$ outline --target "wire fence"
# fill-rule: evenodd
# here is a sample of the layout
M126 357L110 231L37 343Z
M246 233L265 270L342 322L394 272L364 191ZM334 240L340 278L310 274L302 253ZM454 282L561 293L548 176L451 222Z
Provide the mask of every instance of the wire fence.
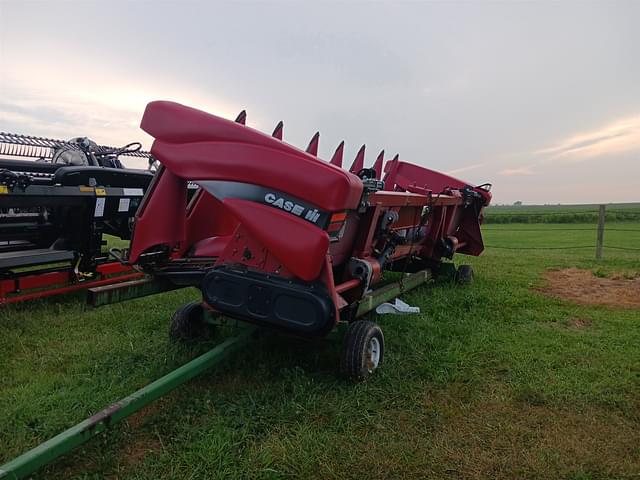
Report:
M640 234L640 228L614 226L610 228L606 226L606 221L640 221L640 211L633 209L626 210L620 209L606 210L603 205L597 210L526 212L510 212L486 215L483 232L517 232L521 233L542 232L548 233L559 232L593 232L595 243L562 246L555 245L518 246L493 244L489 243L484 246L488 248L508 250L571 250L594 249L596 253L596 258L601 258L603 250L609 249L623 251L640 252L640 236L636 237L634 233ZM604 232L623 232L632 234L631 242L636 246L613 245L604 242ZM575 226L577 227L563 226L573 223L590 223L596 220L592 227ZM543 224L547 227L523 227L522 224ZM505 226L511 224L515 226Z

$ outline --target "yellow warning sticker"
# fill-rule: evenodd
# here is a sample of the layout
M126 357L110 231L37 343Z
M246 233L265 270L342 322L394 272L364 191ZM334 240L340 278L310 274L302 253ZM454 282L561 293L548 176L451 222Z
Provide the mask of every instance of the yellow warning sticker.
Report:
M7 194L9 193L8 188L6 185L0 185L0 194Z
M106 196L106 190L103 188L95 188L95 192L96 196Z

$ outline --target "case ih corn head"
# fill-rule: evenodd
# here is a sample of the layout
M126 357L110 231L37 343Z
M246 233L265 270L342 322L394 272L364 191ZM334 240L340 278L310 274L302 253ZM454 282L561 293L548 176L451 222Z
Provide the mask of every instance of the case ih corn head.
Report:
M185 306L175 314L173 332L189 331L190 323L200 323L204 310L218 312L243 321L307 337L323 337L341 322L348 322L342 366L345 375L362 380L383 359L383 333L373 322L357 320L380 303L379 287L385 270L414 274L410 281L406 276L396 286L401 289L422 282L430 271L438 270L442 259L458 253L477 255L484 249L479 227L483 208L491 199L487 186L473 187L460 180L393 158L384 168L382 152L371 169L364 166L364 147L360 150L349 171L342 169L342 143L329 163L317 159L319 135L315 134L305 152L282 141L282 124L278 125L271 137L245 126L243 114L235 123L176 103L159 101L148 104L140 127L155 138L151 152L162 163L137 213L130 249L122 260L172 284L195 286L201 290L204 303ZM191 181L200 187L198 193L187 203L187 186Z
M63 141L30 136L0 133L0 304L36 298L138 277L138 273L108 259L108 255L102 252L104 233L124 239L130 239L132 218L153 175L149 171L125 169L119 159L120 156L141 157L152 163L153 159L148 152L140 151L140 144L131 144L121 148L100 146L85 138Z
M304 337L323 337L337 327L344 331L341 370L352 380L364 380L381 363L384 351L383 333L374 322L360 318L377 306L429 280L433 274L454 268L449 260L456 254L479 255L483 249L480 227L483 209L490 201L489 185L475 186L443 174L393 158L383 166L384 156L381 152L371 168L366 168L363 146L348 171L342 168L343 142L328 163L317 158L319 135L315 134L305 152L283 142L281 122L270 137L246 126L244 112L233 122L172 102L153 102L148 105L140 126L155 139L150 153L161 163L137 210L129 249L111 251L123 265L145 272L145 278L90 289L90 303L99 306L185 286L198 287L203 301L186 304L174 312L170 331L173 338L196 338L209 325L228 324L231 318L242 329L210 351L0 467L0 478L22 478L95 436L190 379L217 364L230 353L247 344L260 326ZM471 267L461 266L455 273L461 282L471 279ZM190 198L189 187L197 185L196 193Z

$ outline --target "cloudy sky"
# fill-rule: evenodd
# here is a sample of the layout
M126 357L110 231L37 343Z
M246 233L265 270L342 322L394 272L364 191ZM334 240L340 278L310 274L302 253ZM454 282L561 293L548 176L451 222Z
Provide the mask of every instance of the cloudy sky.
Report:
M347 159L365 142L369 164L383 147L389 158L399 152L402 159L458 175L472 183L492 182L497 203L572 203L640 200L640 1L569 2L315 2L247 3L155 1L47 2L0 0L0 130L61 138L89 136L100 143L117 145L140 139L148 149L151 140L137 127L146 102L158 99L173 100L230 118L246 108L250 126L270 132L279 120L285 120L285 141L304 148L315 131L321 131L320 157L328 159L340 140L345 139Z

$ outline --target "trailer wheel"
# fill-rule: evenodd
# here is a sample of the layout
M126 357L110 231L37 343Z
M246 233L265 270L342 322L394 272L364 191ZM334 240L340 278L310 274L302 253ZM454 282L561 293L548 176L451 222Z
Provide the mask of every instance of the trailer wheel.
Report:
M206 334L207 326L204 317L204 308L200 302L189 302L176 310L172 316L169 334L170 338L175 341L186 340L190 340L202 337Z
M455 274L455 281L460 284L465 285L473 283L474 276L472 267L469 265L460 265L457 270Z
M372 374L378 366L382 363L384 351L384 337L382 331L378 325L371 321L365 320L359 320L350 324L344 338L343 343L341 362L341 372L347 379L358 382L364 380Z

